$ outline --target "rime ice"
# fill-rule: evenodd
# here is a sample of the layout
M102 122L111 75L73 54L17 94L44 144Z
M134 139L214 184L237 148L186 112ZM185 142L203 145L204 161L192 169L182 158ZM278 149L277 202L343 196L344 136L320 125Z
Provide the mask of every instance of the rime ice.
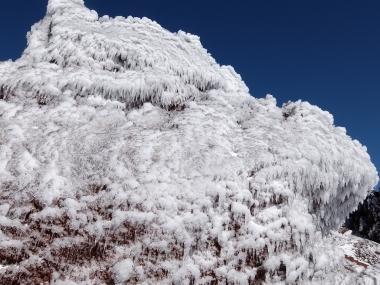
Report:
M378 181L377 173L364 146L346 135L344 128L334 127L332 115L306 102L290 102L279 109L273 96L260 99L251 97L246 86L232 67L218 65L201 45L198 37L182 32L173 34L146 18L98 17L97 13L86 8L81 0L50 0L45 18L33 26L28 36L28 46L19 60L0 63L0 269L2 282L49 279L52 284L197 284L252 284L257 281L272 284L323 284L341 282L351 274L342 265L343 253L322 238L338 226ZM351 280L361 280L359 275L352 274Z

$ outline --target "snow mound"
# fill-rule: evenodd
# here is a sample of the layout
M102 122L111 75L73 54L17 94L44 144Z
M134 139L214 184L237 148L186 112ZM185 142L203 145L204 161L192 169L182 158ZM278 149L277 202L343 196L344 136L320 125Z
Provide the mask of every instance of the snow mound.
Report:
M261 99L251 98L247 88L231 67L219 66L202 47L197 37L182 32L172 34L148 19L98 17L96 13L87 9L81 0L50 0L46 17L34 26L28 36L28 46L19 61L0 62L0 284L24 284L49 282L53 284L327 284L354 275L343 267L344 252L328 243L322 236L337 228L377 182L377 173L364 146L346 135L344 128L334 127L332 115L306 102L290 102L279 108L271 95Z

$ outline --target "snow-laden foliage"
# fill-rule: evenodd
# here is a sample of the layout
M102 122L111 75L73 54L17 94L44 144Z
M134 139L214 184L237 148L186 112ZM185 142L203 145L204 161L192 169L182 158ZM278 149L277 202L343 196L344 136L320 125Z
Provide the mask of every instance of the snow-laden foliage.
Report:
M22 57L16 63L6 62L0 69L0 88L7 96L24 92L29 95L37 97L40 102L45 103L61 95L82 96L95 95L136 105L148 101L168 108L179 107L188 99L208 90L226 88L222 74L229 71L220 68L199 42L199 38L181 31L175 34L163 29L156 23L146 18L141 19L129 17L128 18L118 17L111 19L106 16L99 19L96 12L84 9L83 1L66 1L56 0L49 3L46 17L34 26L28 36L28 45ZM247 88L241 83L242 88Z
M279 109L272 95L262 99L251 98L247 88L231 67L219 66L202 47L197 37L182 32L172 34L148 19L98 17L96 13L87 9L81 0L50 0L46 17L34 26L28 36L28 46L20 60L0 63L0 284L37 284L48 280L52 284L323 284L339 282L351 274L342 265L343 253L323 239L323 235L339 225L377 182L377 173L364 146L346 135L344 128L334 127L332 115L304 102L290 102Z

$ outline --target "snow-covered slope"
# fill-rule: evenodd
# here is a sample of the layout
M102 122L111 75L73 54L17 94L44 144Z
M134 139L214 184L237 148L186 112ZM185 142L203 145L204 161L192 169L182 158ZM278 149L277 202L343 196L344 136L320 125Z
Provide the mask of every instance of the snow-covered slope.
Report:
M377 173L364 147L347 136L344 128L334 127L332 115L304 102L290 102L279 109L272 95L262 99L251 98L246 86L231 67L219 66L201 45L197 37L181 32L172 34L148 19L98 17L96 13L87 9L81 0L50 0L46 17L34 26L28 36L28 46L19 60L0 63L0 284L28 284L46 281L56 284L328 284L361 277L343 267L344 253L321 237L338 226L378 181Z
M380 276L379 272L380 268L380 244L357 236L351 233L353 232L343 227L340 229L340 233L331 230L331 234L326 241L343 250L345 256L344 267L355 274L347 274L338 284L348 285L355 284L380 284Z

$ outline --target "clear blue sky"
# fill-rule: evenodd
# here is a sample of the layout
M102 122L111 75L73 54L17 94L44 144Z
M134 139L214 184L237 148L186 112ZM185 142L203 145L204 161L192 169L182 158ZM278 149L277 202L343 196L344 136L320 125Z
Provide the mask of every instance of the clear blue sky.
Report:
M232 65L249 87L252 96L262 97L269 93L276 97L279 106L290 100L294 101L300 99L310 102L333 114L336 125L346 127L348 135L359 141L366 146L374 164L380 169L380 116L379 112L380 98L380 1L376 0L353 1L349 0L298 0L138 0L85 0L88 7L97 11L99 15L147 17L158 22L163 27L173 32L181 30L200 36L202 44L220 64ZM25 36L31 25L43 17L46 10L47 0L1 0L0 21L0 60L16 59L21 55L26 43Z

